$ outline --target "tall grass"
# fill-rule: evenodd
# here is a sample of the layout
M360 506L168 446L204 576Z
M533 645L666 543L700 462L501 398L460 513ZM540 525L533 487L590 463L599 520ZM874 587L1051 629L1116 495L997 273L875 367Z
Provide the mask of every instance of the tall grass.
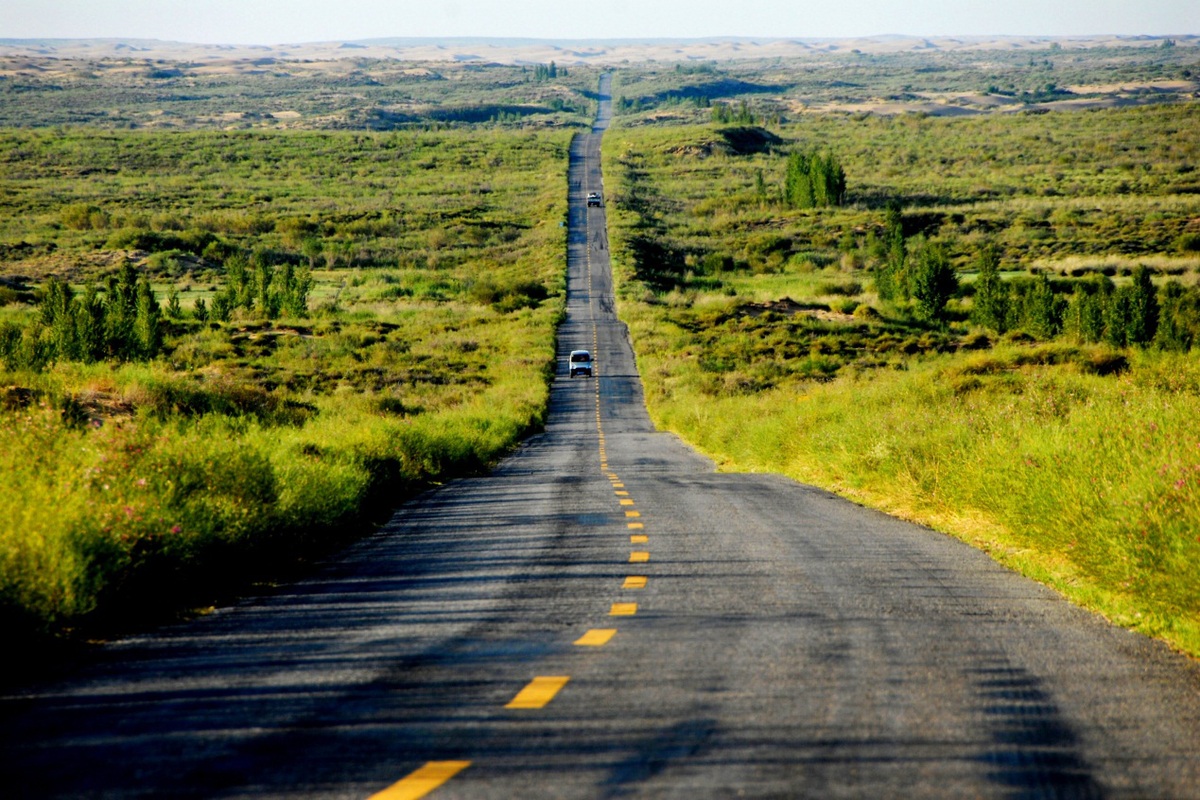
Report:
M1001 338L970 325L966 291L939 326L914 321L902 304L879 304L869 269L884 197L906 204L904 220L950 248L962 264L985 243L998 243L1006 270L1033 264L1072 276L1148 263L1192 283L1187 233L1198 204L1182 182L1191 171L1162 124L1193 118L1200 107L1191 106L1074 116L994 117L966 122L920 119L878 120L812 115L782 131L797 142L827 141L847 166L851 199L846 209L796 212L772 197L782 159L779 153L729 154L713 127L625 128L605 140L610 236L621 316L630 326L652 417L733 469L779 472L951 533L1112 619L1200 655L1200 447L1195 424L1200 408L1200 356L1082 346L1070 341L1022 344L1029 334ZM1147 167L1117 192L1110 161L1121 131L1146 133ZM1030 176L1053 173L1060 158L1070 165L1050 192ZM763 171L767 192L755 195L755 175ZM988 149L989 158L971 161L977 148Z
M1200 440L1194 423L1200 413L1200 363L1194 357L1148 354L1136 356L1128 373L1118 378L1088 374L1072 365L1022 365L1029 347L1002 348L983 354L937 355L903 370L848 373L831 382L779 388L749 395L712 396L695 366L679 363L669 348L644 346L656 340L650 315L629 310L640 367L648 382L648 400L655 423L685 437L729 469L779 472L956 535L1112 620L1164 639L1194 655L1200 655Z
M352 398L325 401L315 421L299 427L277 427L244 418L210 415L191 421L146 417L80 430L65 424L60 410L43 403L0 418L0 577L4 610L19 629L55 629L115 602L123 615L137 610L129 604L166 603L205 598L205 584L229 588L270 563L329 546L322 542L372 503L390 504L431 481L484 468L543 418L545 385L532 374L527 386L507 385L449 410L392 420Z
M160 270L159 285L196 284L179 315L165 323L162 355L149 362L53 363L41 370L0 368L0 624L9 640L44 640L76 629L88 633L211 603L370 529L367 520L432 482L482 471L543 422L554 365L554 332L563 312L567 134L485 133L345 135L106 134L94 147L141 150L142 159L123 162L118 176L78 188L108 226L133 203L121 187L151 187L161 168L182 179L189 169L171 158L202 142L239 157L267 154L279 175L252 173L237 191L276 198L256 212L229 210L227 191L216 186L167 189L159 198L188 218L254 216L264 224L221 228L234 252L270 248L279 258L306 259L285 221L308 218L329 247L353 244L356 255L317 265L313 307L305 314L270 320L259 307L237 309L227 323L193 318L192 298L218 290L226 278L220 255L141 264L142 271ZM0 322L28 327L37 319L37 278L46 272L68 273L83 284L104 275L91 259L106 233L56 225L66 214L54 196L62 175L29 155L35 151L67 169L88 161L88 135L73 130L56 142L28 132L0 132L0 139L24 142L31 149L0 154L29 173L21 181L9 180L11 212L0 215L0 238L54 242L46 253L7 264L24 288L0 309ZM337 163L374 163L388 183L357 175L325 191L311 177ZM456 159L433 172L414 163L432 155ZM232 172L217 165L211 175L232 180Z

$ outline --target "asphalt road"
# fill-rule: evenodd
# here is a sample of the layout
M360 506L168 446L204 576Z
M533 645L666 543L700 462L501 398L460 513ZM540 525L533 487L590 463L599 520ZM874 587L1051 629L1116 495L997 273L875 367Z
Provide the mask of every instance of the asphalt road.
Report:
M714 797L1200 797L1200 668L1155 642L1108 625L956 541L777 477L716 474L713 465L649 423L626 331L614 315L603 210L584 207L585 192L599 189L598 148L607 102L593 134L579 136L572 151L569 306L559 351L585 347L597 354L598 378L566 378L565 360L553 388L549 425L488 477L449 484L403 507L380 533L358 543L303 581L188 623L115 643L74 675L0 697L0 797L252 797L392 797L483 798Z

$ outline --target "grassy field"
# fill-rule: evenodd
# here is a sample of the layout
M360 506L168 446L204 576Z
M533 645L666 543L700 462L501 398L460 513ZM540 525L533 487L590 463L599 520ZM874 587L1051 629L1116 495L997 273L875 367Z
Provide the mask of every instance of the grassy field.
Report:
M1155 46L1062 46L1045 40L1017 48L966 47L947 50L916 45L911 51L890 51L864 43L865 51L848 45L811 49L805 56L789 58L744 58L737 60L646 63L616 72L613 98L620 121L627 126L706 123L722 110L745 118L731 121L778 125L812 115L859 116L909 114L957 118L999 112L1124 107L1190 100L1200 78L1196 46L1163 39Z
M1153 336L1143 345L1113 344L1113 302L1095 338L1070 321L1082 298L1130 297L1142 264L1160 301L1162 329L1176 295L1200 301L1195 237L1200 206L1189 177L1197 139L1177 135L1198 123L1195 104L1137 109L956 119L811 116L786 126L635 126L615 129L604 142L610 225L621 315L630 324L653 418L716 458L727 469L777 471L956 535L1091 609L1200 655L1200 442L1192 421L1200 410L1200 364L1196 351ZM922 318L915 297L880 298L876 281L889 262L892 229L913 255L937 247L959 278L941 318ZM844 207L791 208L781 195L788 151L816 147L831 150L845 167L849 187ZM980 257L995 252L1012 313L997 327L979 321ZM1030 311L1040 286L1056 324L1041 329ZM1136 147L1124 160L1113 148Z
M35 636L96 627L206 602L341 542L345 524L435 481L483 469L542 423L564 294L566 132L217 133L77 131L0 131L0 246L4 253L0 338L13 334L0 368L0 602L6 631ZM50 278L69 286L77 309L88 297L111 311L123 274L154 290L161 345L152 357L136 347L96 359L54 350L59 328L45 321ZM279 302L284 273L309 287L300 307Z
M0 57L0 126L94 126L112 128L263 130L306 129L385 130L420 128L491 126L504 128L582 126L594 118L597 72L589 67L556 70L553 76L540 74L536 65L439 62L417 63L385 58L237 58L186 60L151 59L132 55L118 59Z
M208 603L340 543L348 525L434 481L483 469L541 423L562 301L568 137L594 115L595 69L361 58L178 61L20 56L0 59L0 252L0 617L6 630L35 639L95 631ZM653 414L732 467L780 470L957 533L1090 606L1198 653L1194 436L1186 425L1199 392L1193 345L1200 343L1200 195L1196 49L1164 46L911 53L816 52L796 60L625 64L615 76L619 126L605 138L606 179L621 306L637 340ZM787 179L789 152L836 156L848 179L844 205L794 208ZM944 306L928 312L912 264L945 263L958 276ZM1157 290L1156 335L1147 335L1144 298ZM979 265L994 252L1004 292ZM880 276L900 287L880 297Z

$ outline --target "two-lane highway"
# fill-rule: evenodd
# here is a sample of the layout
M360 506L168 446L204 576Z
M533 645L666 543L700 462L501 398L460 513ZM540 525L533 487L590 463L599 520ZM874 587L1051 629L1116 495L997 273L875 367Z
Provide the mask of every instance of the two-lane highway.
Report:
M586 192L602 191L598 148L609 114L607 80L595 131L578 136L571 151L568 314L560 333L560 356L580 347L596 353L597 377L568 379L564 362L553 385L548 427L486 477L452 483L411 502L379 533L348 549L307 580L183 625L116 643L72 677L11 693L0 705L0 797L138 797L526 798L661 797L1200 797L1200 669L1155 642L1108 625L947 537L860 508L826 493L773 476L727 475L648 422L629 338L614 312L604 208L586 208Z

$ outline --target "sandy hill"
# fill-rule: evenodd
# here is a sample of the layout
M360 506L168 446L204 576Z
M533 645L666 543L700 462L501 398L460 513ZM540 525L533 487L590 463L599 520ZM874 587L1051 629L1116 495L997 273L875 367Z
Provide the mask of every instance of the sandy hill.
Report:
M1122 46L1160 46L1167 36L1016 37L916 37L899 35L840 39L760 38L585 40L494 39L463 38L451 39L397 38L267 45L217 45L134 39L0 39L0 57L48 57L82 59L154 59L197 62L252 59L325 60L344 58L388 58L409 61L476 61L504 63L608 64L624 62L784 58L816 54L858 51L863 53L946 52L969 50L1037 50L1057 46L1065 49ZM1200 36L1169 37L1182 46L1200 46Z

